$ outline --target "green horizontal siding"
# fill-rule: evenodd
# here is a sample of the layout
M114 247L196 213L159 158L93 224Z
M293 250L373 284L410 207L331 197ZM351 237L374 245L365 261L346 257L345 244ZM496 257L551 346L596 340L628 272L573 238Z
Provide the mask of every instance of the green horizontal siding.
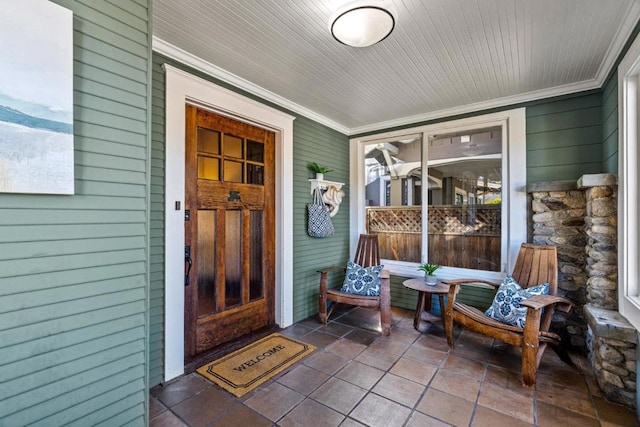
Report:
M565 129L535 133L531 133L527 135L527 150L530 152L543 152L554 149L564 149L575 150L576 145L575 141L580 141L584 144L588 145L597 144L601 141L601 137L599 133L600 128L598 124L579 128Z
M603 131L602 135L603 141L603 172L617 174L618 170L618 86L617 77L615 74L604 86L602 95L603 99Z
M406 280L410 278L399 276L391 276L391 304L395 307L399 307L415 311L417 302L417 292L406 288L401 284Z
M618 148L619 144L618 137L618 106L619 102L618 95L618 66L628 51L632 44L640 33L640 21L634 28L617 58L605 81L602 89L603 109L603 132L602 136L603 144L603 172L614 174L618 174Z
M0 426L47 425L146 425L148 260L149 124L149 12L147 0L117 4L107 2L56 0L58 4L73 10L75 196L3 194L0 198Z
M576 180L584 174L602 172L602 98L600 93L589 93L539 102L526 107L527 165L527 183L558 180Z
M306 168L307 163L314 162L327 166L334 171L325 174L325 179L333 181L348 183L349 175L349 145L347 136L303 117L298 117L294 122L294 140L293 165L294 169L293 224L294 254L293 258L294 302L294 322L318 313L318 298L319 276L317 270L327 266L346 265L349 258L349 193L348 184L338 213L332 219L335 232L333 236L321 239L309 237L307 233L307 223L306 206L311 200L309 181L315 174ZM336 275L333 280L340 282L341 278Z

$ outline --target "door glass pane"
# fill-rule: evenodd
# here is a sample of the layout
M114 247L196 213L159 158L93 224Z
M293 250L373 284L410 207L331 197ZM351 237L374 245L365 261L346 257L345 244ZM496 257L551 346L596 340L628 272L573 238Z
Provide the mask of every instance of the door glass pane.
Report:
M196 254L197 258L197 276L198 296L197 313L198 317L204 316L215 312L216 290L216 267L215 258L216 254L215 247L215 222L216 212L212 210L198 210L197 215L198 226Z
M264 166L260 165L251 164L247 164L247 183L252 184L264 185Z
M240 159L244 158L243 157L243 139L241 138L226 134L224 136L224 156L228 157L232 157Z
M220 133L216 131L204 128L198 127L197 130L197 136L198 152L201 152L213 154L220 154Z
M250 161L264 163L264 144L255 141L247 140L247 154L246 159Z
M241 303L243 263L242 243L243 241L242 228L242 211L238 210L227 210L225 218L225 308L233 307Z
M226 160L224 162L224 182L232 182L243 183L243 164L244 163Z
M263 273L262 263L263 255L263 211L251 211L250 216L250 252L250 300L254 300L262 297L264 292Z
M198 178L204 179L215 180L219 180L220 176L219 165L220 161L219 159L198 155Z

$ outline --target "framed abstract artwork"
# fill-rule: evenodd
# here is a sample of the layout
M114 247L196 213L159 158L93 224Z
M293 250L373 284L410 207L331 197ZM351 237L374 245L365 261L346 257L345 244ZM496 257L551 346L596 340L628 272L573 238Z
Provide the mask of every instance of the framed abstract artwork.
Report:
M7 193L74 194L73 77L73 15L71 11L47 0L0 0L0 5L3 11L0 15L0 57L2 61L0 68L0 192Z

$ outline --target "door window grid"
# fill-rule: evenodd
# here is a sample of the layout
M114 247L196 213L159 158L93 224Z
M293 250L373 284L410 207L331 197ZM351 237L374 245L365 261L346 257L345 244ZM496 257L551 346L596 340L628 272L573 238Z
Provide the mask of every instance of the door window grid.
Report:
M217 181L264 185L264 144L260 142L227 134L204 128L198 127L197 133L198 145L198 178Z

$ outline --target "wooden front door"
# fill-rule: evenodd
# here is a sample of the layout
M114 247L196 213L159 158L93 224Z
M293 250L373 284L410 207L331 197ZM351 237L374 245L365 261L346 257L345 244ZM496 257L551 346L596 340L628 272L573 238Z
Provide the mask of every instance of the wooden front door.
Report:
M261 328L274 324L275 260L275 224L274 207L275 195L274 170L275 136L273 132L228 118L187 104L186 110L185 227L185 356L187 360L200 353Z

